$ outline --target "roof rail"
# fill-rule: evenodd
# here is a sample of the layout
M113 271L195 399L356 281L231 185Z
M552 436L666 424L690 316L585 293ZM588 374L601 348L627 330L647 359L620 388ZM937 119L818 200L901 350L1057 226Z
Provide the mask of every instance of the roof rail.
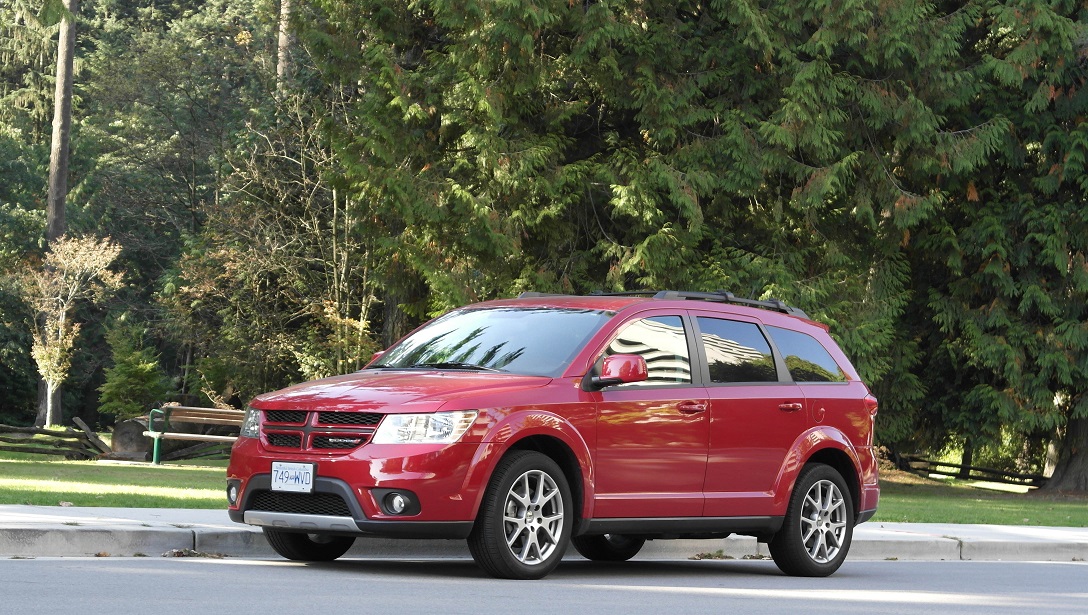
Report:
M520 293L517 298L530 298L553 297L557 297L570 296L562 293L546 293L534 291L525 291Z
M728 291L720 290L712 292L668 291L661 291L653 295L657 299L693 299L720 302L762 308L808 319L810 318L803 310L793 307L778 299L759 300L739 297Z
M655 299L672 300L683 300L688 299L709 301L756 307L780 312L790 315L811 319L802 309L790 306L784 302L776 299L760 300L738 297L732 292L721 290L710 292L684 291L659 291L645 290L643 291L615 292L592 292L592 296L650 296Z
M807 319L811 319L803 310L790 306L784 302L776 299L760 300L738 297L732 292L721 290L710 292L684 291L665 291L643 290L639 291L607 292L599 291L592 291L588 296L617 297L633 297L646 296L654 299L671 300L681 300L692 299L741 305L771 310ZM545 293L530 291L520 293L519 298L532 298L566 296L571 295Z

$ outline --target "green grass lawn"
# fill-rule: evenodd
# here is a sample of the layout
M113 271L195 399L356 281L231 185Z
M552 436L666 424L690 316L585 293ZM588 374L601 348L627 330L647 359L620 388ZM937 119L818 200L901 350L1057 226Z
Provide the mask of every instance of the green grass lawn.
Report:
M874 521L929 523L951 523L1080 527L1088 527L1088 495L1051 495L1046 492L1012 493L980 488L958 481L928 480L893 473L881 482L881 500Z
M180 462L156 466L144 463L60 461L42 456L0 453L0 504L24 504L56 506L69 501L73 506L195 508L225 509L225 460ZM1088 527L1088 494L1077 496L1052 496L1041 493L1017 494L978 488L961 482L930 480L892 470L884 472L880 505L874 521Z
M0 460L0 504L21 504L55 506L68 501L72 506L162 508L225 508L225 460L157 466L144 463L10 459L6 453Z

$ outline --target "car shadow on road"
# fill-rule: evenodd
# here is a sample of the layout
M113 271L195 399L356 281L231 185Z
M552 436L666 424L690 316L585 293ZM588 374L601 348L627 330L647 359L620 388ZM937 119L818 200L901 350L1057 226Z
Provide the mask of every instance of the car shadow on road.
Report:
M576 559L565 561L546 578L572 581L587 577L599 580L603 578L660 578L673 576L696 577L703 575L717 577L724 575L769 577L783 575L771 561L727 560L654 560L619 562L594 562ZM336 571L348 574L364 574L457 579L490 579L470 558L413 559L361 558L342 558L334 562L310 563L306 566L329 571Z

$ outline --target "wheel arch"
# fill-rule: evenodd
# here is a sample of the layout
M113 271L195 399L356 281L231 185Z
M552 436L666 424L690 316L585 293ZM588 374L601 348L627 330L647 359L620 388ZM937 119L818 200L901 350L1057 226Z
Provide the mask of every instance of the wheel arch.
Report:
M815 451L806 461L805 465L816 464L823 464L829 466L841 475L850 492L855 521L860 513L860 478L854 463L847 453L840 449L828 447Z
M838 430L818 427L805 432L797 439L783 466L775 492L774 508L784 514L799 475L806 466L817 463L826 465L837 471L847 485L852 501L852 507L856 518L860 516L861 496L861 471L858 456L849 439Z
M552 459L564 473L571 491L571 496L574 501L572 508L576 516L574 522L572 535L579 535L584 524L585 484L582 468L573 450L562 440L555 436L540 434L526 436L516 441L504 452L504 456L511 451L520 450L530 450L542 453Z
M491 426L483 443L472 462L472 469L466 478L464 490L475 494L475 500L471 508L473 517L479 514L484 494L498 465L512 450L530 450L539 452L554 460L563 472L570 488L575 519L573 527L574 536L582 531L585 520L592 516L591 504L593 500L594 480L592 458L589 448L580 431L565 418L541 409L531 409L509 414Z

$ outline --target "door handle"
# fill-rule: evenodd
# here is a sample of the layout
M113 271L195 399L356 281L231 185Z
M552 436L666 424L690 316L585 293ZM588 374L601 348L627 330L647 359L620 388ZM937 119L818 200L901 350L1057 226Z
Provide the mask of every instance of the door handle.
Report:
M707 408L707 404L704 402L695 402L689 401L687 402L683 402L678 405L679 412L683 414L696 414L704 412Z
M793 403L785 403L779 404L778 408L783 411L788 412L793 412L802 410L803 406L801 403L791 402Z

